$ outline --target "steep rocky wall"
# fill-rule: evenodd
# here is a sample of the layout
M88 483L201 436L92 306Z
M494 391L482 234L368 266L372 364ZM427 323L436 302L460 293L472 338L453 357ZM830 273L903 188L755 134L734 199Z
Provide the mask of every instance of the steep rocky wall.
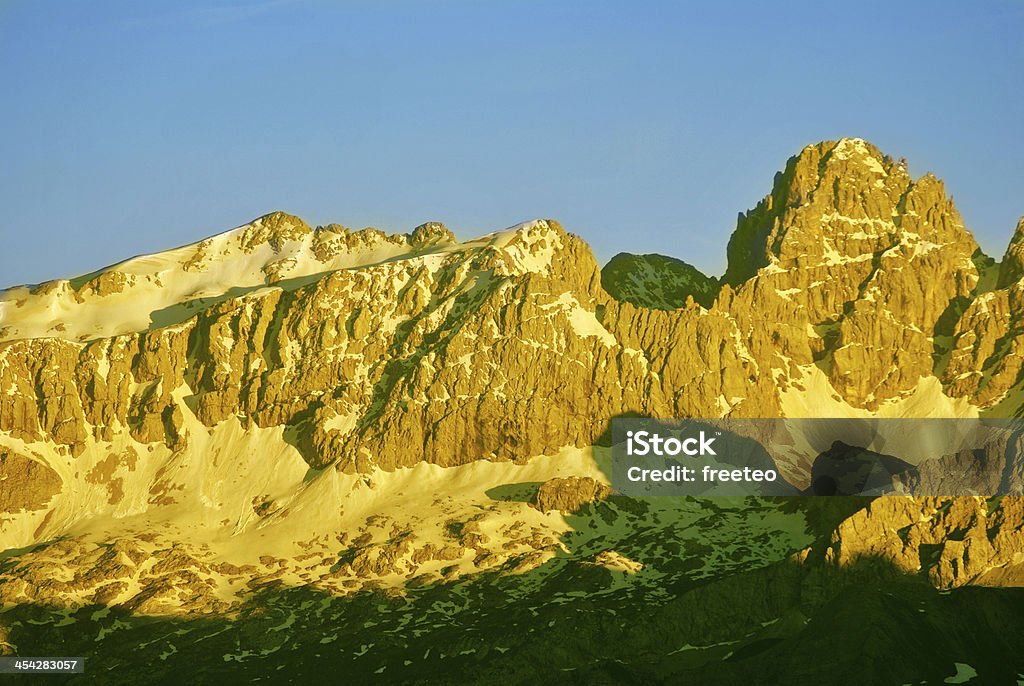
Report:
M846 139L806 147L777 178L773 192L748 214L742 215L728 247L729 265L724 280L740 292L751 291L748 306L767 322L795 320L780 301L797 304L813 332L816 361L825 369L833 386L850 404L875 409L886 400L912 391L920 378L932 375L935 331L940 318L956 302L972 295L981 277L972 258L979 250L940 181L929 175L913 182L903 161L894 161L863 140Z

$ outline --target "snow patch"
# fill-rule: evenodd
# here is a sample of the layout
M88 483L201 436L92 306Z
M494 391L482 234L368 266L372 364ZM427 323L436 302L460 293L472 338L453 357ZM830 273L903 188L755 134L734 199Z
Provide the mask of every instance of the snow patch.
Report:
M887 400L875 411L854 407L841 398L822 370L814 364L799 366L800 375L790 380L790 384L780 395L783 416L797 418L846 418L871 417L894 418L906 417L917 418L974 418L979 416L979 409L963 398L952 398L945 395L940 381L934 377L921 377L915 388L908 396Z

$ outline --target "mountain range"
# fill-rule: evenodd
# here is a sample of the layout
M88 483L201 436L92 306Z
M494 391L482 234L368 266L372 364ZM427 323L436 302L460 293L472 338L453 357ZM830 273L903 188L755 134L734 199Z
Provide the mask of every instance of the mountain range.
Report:
M131 259L80 277L7 289L0 300L0 654L79 654L110 683L135 683L140 659L154 682L188 671L194 683L348 675L356 682L770 683L808 679L829 683L1017 683L1024 675L1024 501L1019 497L626 498L610 487L609 425L617 417L711 418L1020 417L1024 407L1024 218L998 261L982 252L938 178L911 178L906 165L863 140L847 138L807 146L788 161L765 198L740 216L727 248L728 266L719 279L671 256L621 254L601 268L584 240L550 219L535 220L462 243L441 223L427 223L406 234L317 226L280 211L192 245ZM803 490L811 484L811 463L779 463L786 480Z

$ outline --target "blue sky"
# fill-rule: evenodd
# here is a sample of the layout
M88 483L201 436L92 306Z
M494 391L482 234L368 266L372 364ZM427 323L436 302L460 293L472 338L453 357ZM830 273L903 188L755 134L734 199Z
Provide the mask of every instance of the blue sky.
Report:
M770 189L773 174L806 143L848 135L867 138L892 155L906 157L915 176L931 170L945 180L968 224L987 251L1001 257L1024 202L1024 2L886 2L724 2L720 3L372 1L97 3L0 0L0 236L0 286L83 273L132 255L192 242L279 208L313 222L405 232L427 219L444 221L463 239L535 217L554 217L590 242L602 263L618 251L671 253L719 275L737 212L753 206Z

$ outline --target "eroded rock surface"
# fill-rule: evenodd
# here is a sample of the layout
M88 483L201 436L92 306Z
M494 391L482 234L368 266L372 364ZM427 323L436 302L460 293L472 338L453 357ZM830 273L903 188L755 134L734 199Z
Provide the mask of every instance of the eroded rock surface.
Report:
M543 483L538 490L533 504L543 512L557 511L570 514L574 513L584 506L593 502L606 499L611 493L611 488L589 477L569 477L552 479Z

